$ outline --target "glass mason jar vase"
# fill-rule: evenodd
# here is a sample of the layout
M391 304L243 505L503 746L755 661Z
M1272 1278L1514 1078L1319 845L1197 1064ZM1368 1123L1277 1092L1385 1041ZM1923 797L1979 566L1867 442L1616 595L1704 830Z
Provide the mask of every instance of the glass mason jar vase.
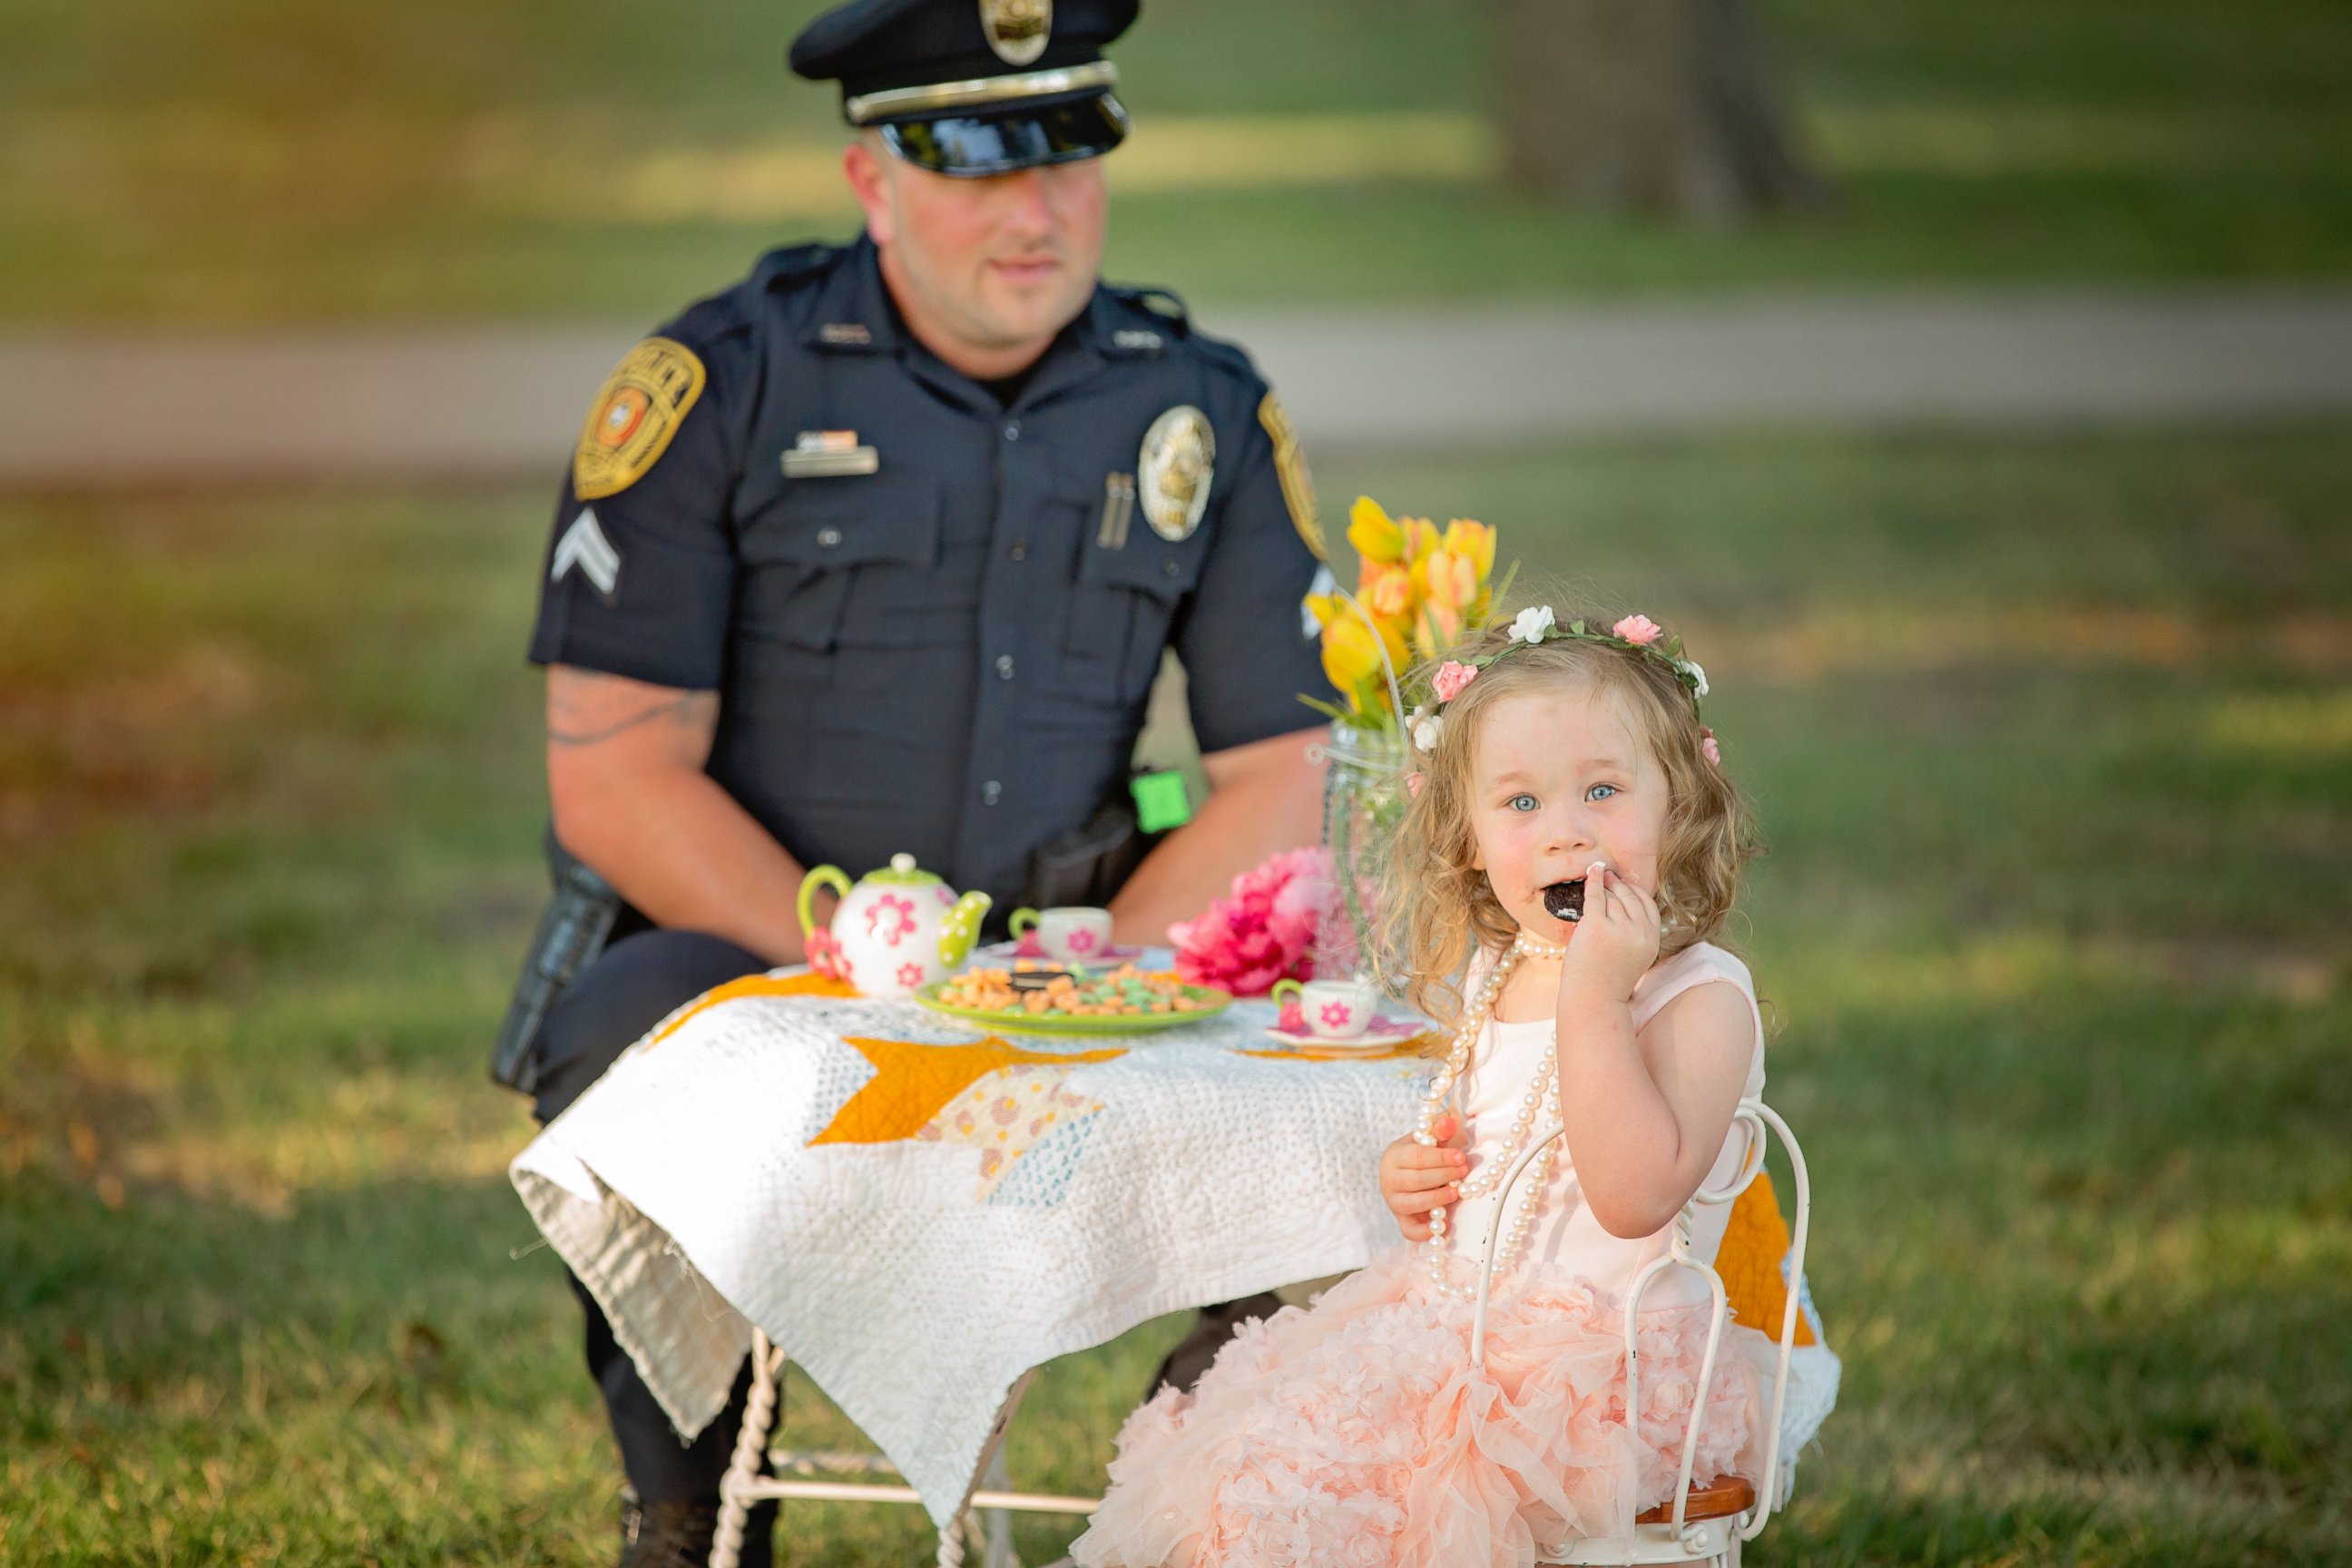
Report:
M1337 721L1324 750L1328 763L1325 795L1324 843L1330 855L1336 889L1331 912L1319 927L1313 969L1319 977L1385 976L1378 900L1387 859L1407 805L1408 743L1402 732Z

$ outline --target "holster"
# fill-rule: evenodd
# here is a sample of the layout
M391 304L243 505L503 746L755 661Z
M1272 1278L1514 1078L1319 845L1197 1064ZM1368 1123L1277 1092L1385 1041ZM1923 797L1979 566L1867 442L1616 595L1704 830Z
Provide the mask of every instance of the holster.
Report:
M1039 910L1061 906L1107 907L1164 834L1145 834L1139 828L1136 805L1124 785L1082 826L1046 842L1033 852L1030 876L1023 902Z
M521 969L491 1057L490 1075L497 1082L528 1095L535 1091L538 1063L536 1042L546 1016L579 973L603 951L624 903L619 895L597 872L565 851L550 831L545 843L553 891Z

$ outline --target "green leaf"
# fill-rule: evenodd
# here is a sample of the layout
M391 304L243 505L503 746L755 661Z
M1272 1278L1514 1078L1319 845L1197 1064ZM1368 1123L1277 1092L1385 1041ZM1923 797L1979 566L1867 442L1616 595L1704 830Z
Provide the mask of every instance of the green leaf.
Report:
M1356 721L1357 716L1336 705L1314 697L1300 693L1298 699L1301 702L1335 721L1352 722Z

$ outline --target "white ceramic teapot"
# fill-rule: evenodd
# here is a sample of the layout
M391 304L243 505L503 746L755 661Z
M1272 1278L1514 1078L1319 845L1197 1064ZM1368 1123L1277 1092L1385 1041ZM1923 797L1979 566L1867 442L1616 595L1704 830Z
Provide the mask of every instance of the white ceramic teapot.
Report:
M992 899L979 890L960 897L934 874L919 869L911 854L895 854L888 868L872 872L854 885L840 868L827 864L812 868L802 882L797 910L812 967L845 981L870 998L904 999L923 985L944 978L970 953ZM831 886L841 898L827 931L815 927L813 896L820 886Z

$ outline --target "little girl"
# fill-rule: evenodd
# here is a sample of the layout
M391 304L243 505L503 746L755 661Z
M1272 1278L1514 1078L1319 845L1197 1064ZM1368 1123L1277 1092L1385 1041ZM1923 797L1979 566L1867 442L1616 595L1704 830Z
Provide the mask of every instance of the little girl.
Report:
M1639 1445L1625 1425L1622 1304L1639 1270L1668 1248L1677 1214L1697 1189L1735 1176L1745 1144L1731 1122L1738 1100L1763 1089L1763 1032L1748 969L1712 941L1728 914L1749 845L1746 812L1696 712L1705 674L1647 617L1563 624L1546 607L1469 638L1435 674L1439 710L1413 723L1419 766L1390 886L1412 999L1454 1031L1414 1131L1383 1154L1380 1185L1407 1239L1305 1309L1287 1309L1238 1334L1189 1395L1166 1386L1123 1427L1102 1508L1071 1552L1087 1568L1527 1564L1580 1537L1630 1534L1634 1515L1669 1497L1696 1397L1708 1298L1688 1270L1668 1269L1642 1298ZM1760 1486L1764 1335L1735 1325L1727 1334L1702 1417L1696 1479L1738 1473ZM1502 1175L1544 1126L1567 1130L1520 1181L1503 1226L1484 1368L1469 1363L1472 1300ZM1725 1205L1698 1209L1693 1251L1710 1260L1723 1235Z

